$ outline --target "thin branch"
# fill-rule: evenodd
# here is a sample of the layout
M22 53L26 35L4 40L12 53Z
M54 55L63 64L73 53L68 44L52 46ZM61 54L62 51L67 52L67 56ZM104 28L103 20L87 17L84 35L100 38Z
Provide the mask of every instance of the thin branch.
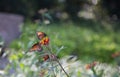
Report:
M69 77L69 76L66 71L65 71L63 67L57 58L56 59L57 63L58 63L66 75L68 77Z
M68 77L70 77L64 69L63 67L56 56L55 55L55 60L59 65L66 75ZM49 51L52 55L53 54L51 50L47 45L46 47Z
M53 64L51 58L50 58L50 62L52 67L53 67ZM57 77L54 71L54 69L52 69L54 76L55 77ZM49 56L50 57L50 54Z

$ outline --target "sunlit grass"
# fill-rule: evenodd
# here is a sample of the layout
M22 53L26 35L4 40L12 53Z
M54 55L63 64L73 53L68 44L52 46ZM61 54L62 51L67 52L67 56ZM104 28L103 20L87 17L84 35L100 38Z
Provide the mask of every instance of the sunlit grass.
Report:
M114 60L111 58L111 54L117 51L119 51L120 47L119 46L120 44L119 37L120 39L119 35L118 37L119 33L107 32L103 30L99 31L95 31L94 29L90 29L86 27L87 28L80 27L72 23L57 24L43 25L37 24L27 23L23 26L22 30L22 34L19 39L15 41L11 44L11 48L23 50L27 50L28 49L36 42L37 38L36 34L35 36L36 31L42 31L47 33L50 38L51 42L50 44L52 45L53 51L58 51L59 48L63 46L64 46L64 49L61 50L61 53L59 53L59 57L62 57L66 55L76 55L80 58L78 59L88 60L86 59L94 60L98 60L106 62L111 62ZM87 23L86 25L88 25Z

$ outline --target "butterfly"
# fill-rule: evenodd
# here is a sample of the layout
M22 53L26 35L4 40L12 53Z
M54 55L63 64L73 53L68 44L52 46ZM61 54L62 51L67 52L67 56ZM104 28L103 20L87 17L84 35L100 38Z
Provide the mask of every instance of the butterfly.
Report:
M48 45L49 43L49 38L47 36L45 37L41 40L40 41L39 43L42 45Z
M49 59L49 55L44 55L46 56L43 56L44 61L48 60Z
M39 43L35 43L30 49L31 53L33 51L42 51L43 49Z
M56 56L53 54L49 55L51 56L47 55L43 56L44 61L48 60L49 58L53 60L56 60Z
M40 39L40 40L47 36L44 32L36 32L38 39Z

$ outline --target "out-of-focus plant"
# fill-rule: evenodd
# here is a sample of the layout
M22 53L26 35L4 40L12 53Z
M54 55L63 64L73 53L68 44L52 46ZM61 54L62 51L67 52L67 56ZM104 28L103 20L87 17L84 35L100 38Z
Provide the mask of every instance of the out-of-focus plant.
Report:
M0 56L4 55L3 54L3 51L4 41L2 37L0 35Z
M1 47L2 49L2 45L4 44L2 37L0 35L0 49ZM0 50L1 52L1 49Z
M55 54L54 55L49 45L49 39L47 35L43 32L37 32L38 39L40 40L38 43L34 44L30 50L31 51L40 51L41 52L42 50L44 53L40 55L44 55L43 56L44 61L45 61L49 59L49 60L51 64L51 72L52 70L54 75L52 76L56 77L56 75L54 71L54 65L52 61L53 60L57 62L66 75L68 77L69 77L69 76L62 66L58 59L57 58ZM42 49L43 45L45 49L48 49L45 51L43 51L43 48ZM43 75L43 72L40 74ZM48 67L48 69L49 69L49 68Z
M1 77L22 77L20 76L25 77L54 77L53 68L56 75L56 77L66 77L66 76L62 71L60 67L59 68L55 61L52 61L54 66L52 68L52 66L49 60L51 59L47 59L45 62L44 58L42 59L40 55L38 57L38 53L42 54L39 52L29 52L31 53L27 53L26 57L22 58L21 61L19 61L20 53L15 55L11 55L10 58L10 64L6 69L5 74ZM68 56L61 58L60 61L67 73L69 73L70 77L115 77L119 77L119 72L117 68L116 67L105 63L95 62L87 64L82 61L77 60L77 57L75 56ZM93 69L94 67L94 71L93 73ZM89 65L89 69L88 67ZM8 69L10 70L7 70ZM101 73L101 76L100 75Z
M42 23L41 24L37 24L29 23L25 24L24 28L22 28L22 34L19 39L13 42L11 46L11 48L18 50L24 49L24 50L28 49L31 45L32 44L36 41L36 38L33 36L30 35L34 35L36 31L40 31L47 32L47 33L52 36L49 37L54 38L54 40L51 40L51 43L53 51L55 51L64 45L65 46L64 51L67 51L58 55L61 57L67 54L77 55L79 58L80 59L88 60L89 59L95 60L96 58L100 60L98 61L108 62L112 62L113 60L110 56L114 51L119 50L120 46L119 48L120 43L119 39L120 39L118 35L120 34L118 33L113 33L104 31L106 30L101 29L97 30L79 27L74 24L71 22L67 22L59 24L55 24L51 23L52 19L51 15L49 13L48 9L44 8L38 11L42 16L41 21L37 20L38 23ZM82 22L85 24L79 24L83 26L89 25L93 26L93 25L87 22ZM101 24L97 23L95 24L98 26ZM49 19L46 21L46 16ZM48 25L49 23L49 26L44 26L47 25ZM44 22L48 22L46 23ZM29 28L28 26L29 24ZM40 25L42 26L39 26ZM63 40L65 41L62 41Z
M116 51L118 52L113 53L111 56L115 61L118 66L120 66L120 51Z
M43 8L43 9L38 10L38 18L34 20L35 22L43 25L48 25L53 21L52 17L49 12L47 8Z
M86 65L86 69L90 69L93 73L94 77L104 77L102 76L104 71L105 70L100 70L99 73L96 72L95 67L98 63L96 62L94 62Z
M20 38L13 42L12 43L10 47L12 49L14 49L18 51L22 50L26 50L35 42L37 38L33 36L36 36L34 35L36 31L42 31L48 33L48 35L51 35L50 38L55 38L53 39L55 40L51 39L52 50L53 49L55 51L64 45L64 49L60 51L65 51L64 53L60 53L59 56L60 57L64 56L68 54L77 55L79 59L86 60L94 60L96 59L100 61L112 63L114 59L110 56L113 52L118 51L119 51L120 47L119 48L120 42L120 37L118 36L120 33L118 32L113 33L107 32L103 30L99 32L95 31L92 29L84 28L76 26L74 26L76 25L71 23L55 24L51 24L48 26L39 26L38 24L26 23L24 27L23 29L22 27L22 33L20 37ZM86 25L90 25L87 23L86 21ZM65 41L62 41L63 40Z
M69 77L67 74L68 72L70 76L71 77L119 77L119 73L118 68L117 70L114 65L114 67L107 65L109 64L104 64L95 62L88 64L87 65L85 69L84 67L85 65L86 64L79 61L74 57L69 57L71 58L65 57L59 61L61 62L61 65L56 57L57 55L53 54L52 50L53 50L51 46L48 44L50 44L50 40L46 34L42 32L37 32L38 42L33 45L29 50L25 52L26 51L20 50L16 51L10 54L9 58L9 62L10 64L6 67L5 72L5 74L1 76L4 77L66 77L66 74ZM58 52L55 53L58 54L61 49L63 49L63 47L62 46L59 50L58 48ZM10 51L15 51L13 50L12 50ZM53 40L52 38L51 40ZM115 55L117 55L116 53ZM65 71L62 71L63 70Z
M119 73L118 66L114 65L116 66L114 66L104 63L96 62L91 62L93 63L86 64L85 69L86 67L86 69L89 73L87 74L91 76L89 77L119 77L120 74Z
M58 77L60 75L66 75L68 77L69 77L69 76L65 70L62 65L59 61L55 54L52 51L51 47L49 45L49 41L50 41L48 37L45 33L41 32L37 32L36 34L37 34L39 40L38 41L38 42L33 45L28 51L24 52L18 52L16 55L12 54L9 59L10 59L10 65L7 65L9 66L5 69L7 70L14 71L13 77L19 77L19 75L23 77L39 77L37 76L44 77ZM12 73L6 72L6 76L8 76ZM26 74L30 72L32 74Z

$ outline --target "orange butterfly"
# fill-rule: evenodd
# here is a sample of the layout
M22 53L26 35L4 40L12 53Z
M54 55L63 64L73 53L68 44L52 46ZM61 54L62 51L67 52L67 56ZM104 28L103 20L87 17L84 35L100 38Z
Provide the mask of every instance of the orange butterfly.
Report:
M40 39L40 40L47 36L44 32L36 32L38 39Z
M49 59L49 55L44 55L46 56L43 56L44 61L48 60Z
M34 44L30 49L31 53L33 51L42 51L43 50L40 44L38 43Z
M50 55L51 56L47 55L43 56L44 61L48 60L50 57L52 60L56 60L56 56L54 54Z
M39 43L42 45L48 45L49 43L49 38L47 36L43 38Z

